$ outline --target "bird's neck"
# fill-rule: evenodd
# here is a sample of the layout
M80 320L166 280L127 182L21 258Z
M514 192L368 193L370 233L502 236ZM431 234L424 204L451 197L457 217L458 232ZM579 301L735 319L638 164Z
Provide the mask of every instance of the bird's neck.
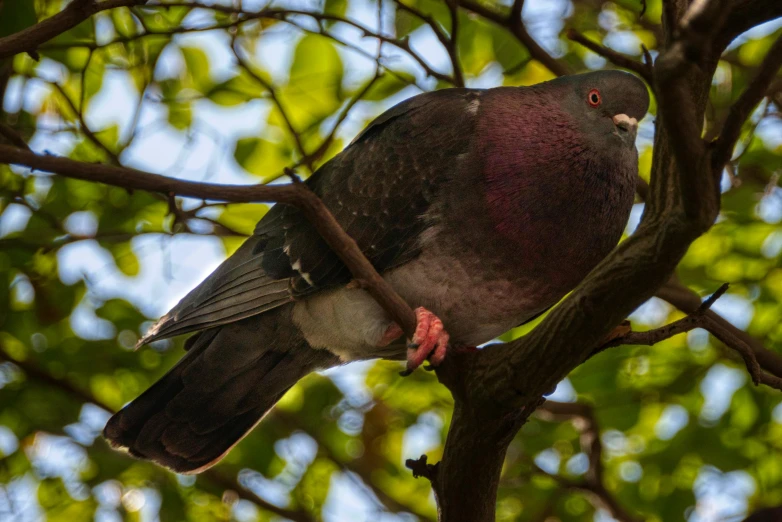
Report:
M520 95L514 100L485 100L496 105L486 109L478 130L486 207L492 227L518 250L523 250L533 264L537 257L542 271L554 259L566 260L589 269L612 248L620 238L632 205L633 183L624 171L629 170L610 157L604 158L587 145L577 125L554 101Z
M578 202L582 192L589 183L587 171L590 155L572 118L559 108L555 100L518 90L506 92L506 96L486 99L486 107L479 125L480 149L486 201L496 230L511 240L529 237L531 224L549 222Z

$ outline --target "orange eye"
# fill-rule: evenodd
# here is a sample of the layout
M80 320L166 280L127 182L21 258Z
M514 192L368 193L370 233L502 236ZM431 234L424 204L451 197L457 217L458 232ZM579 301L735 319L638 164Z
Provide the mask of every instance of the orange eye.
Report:
M600 93L597 89L593 89L588 92L587 100L590 106L597 107L601 104L602 100Z

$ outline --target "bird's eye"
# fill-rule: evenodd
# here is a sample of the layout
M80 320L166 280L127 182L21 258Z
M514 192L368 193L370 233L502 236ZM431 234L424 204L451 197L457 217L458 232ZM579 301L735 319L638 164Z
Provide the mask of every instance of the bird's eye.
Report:
M593 107L598 107L601 103L602 99L600 94L597 89L593 89L589 91L587 98L589 105Z

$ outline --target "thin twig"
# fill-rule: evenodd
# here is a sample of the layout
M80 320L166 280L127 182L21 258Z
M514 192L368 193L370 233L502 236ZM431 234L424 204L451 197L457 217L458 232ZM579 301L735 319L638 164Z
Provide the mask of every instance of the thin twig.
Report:
M569 69L565 65L554 58L534 40L527 30L520 17L521 3L513 5L519 5L513 10L518 10L519 17L514 16L514 14L504 15L493 10L474 0L460 0L459 6L509 30L525 47L533 58L541 63L553 73L558 76L566 75L570 73Z
M80 124L80 129L86 137L100 149L107 157L109 161L115 165L120 165L119 159L115 152L108 148L87 125L81 109L77 108L74 102L68 95L60 84L56 83L51 84L64 100Z
M429 26L448 54L453 72L453 84L458 87L464 87L464 80L460 62L458 58L457 49L458 15L456 3L452 0L445 0L449 9L452 25L450 36L442 29L437 21L431 16L426 14L414 7L406 5L399 0L395 0L398 10L407 12L421 20Z
M572 28L567 30L567 38L580 44L597 54L605 58L610 62L619 67L630 70L641 76L652 88L654 85L653 68L648 64L629 57L602 45L592 41L579 32Z
M755 385L763 384L776 389L782 390L782 378L770 374L763 371L754 352L748 343L708 315L704 315L705 323L703 327L728 347L736 351L740 354Z
M623 522L633 522L641 520L628 512L605 487L603 460L603 448L600 436L600 429L593 410L591 406L581 403L564 403L553 401L545 401L536 411L536 415L545 420L571 420L575 428L579 430L581 450L586 454L589 461L589 465L582 482L575 481L556 475L546 474L552 477L565 487L582 491L592 497L596 503L608 510L614 518Z
M676 335L688 332L696 328L702 328L708 331L728 347L738 352L742 358L755 385L764 384L774 388L782 390L782 378L767 373L763 371L751 346L743 339L736 335L719 321L715 320L713 315L708 314L712 305L727 291L729 284L725 283L694 311L685 317L669 324L652 330L641 332L632 331L614 337L595 351L597 353L609 347L623 345L640 345L651 346Z
M92 394L85 389L76 385L65 379L53 375L29 359L20 361L11 357L0 343L0 360L8 361L22 370L28 378L36 380L60 391L82 403L89 403L94 404L111 413L116 411L112 406ZM257 496L243 487L234 479L215 469L205 470L201 475L221 487L235 491L240 497L253 503L265 510L285 518L298 522L312 522L312 517L304 511L281 508L272 504Z
M721 330L729 332L730 336L739 339L752 350L756 359L765 372L782 379L782 358L779 354L768 349L758 340L728 322L712 310L708 310L706 314L711 322L719 326ZM658 297L668 302L685 313L692 313L702 304L698 295L688 288L678 283L675 279L671 280L660 288L657 293Z
M713 144L712 161L714 170L720 172L731 156L744 124L760 101L765 97L770 86L782 64L782 35L777 38L758 68L755 76L736 102L732 105L718 138Z
M0 122L0 136L3 136L9 142L14 145L25 149L30 150L29 146L21 135L12 127L6 123Z
M62 157L38 155L32 152L6 145L0 145L0 163L23 165L37 170L56 173L68 177L118 186L131 189L151 191L166 195L172 192L180 196L235 202L276 202L288 204L298 207L328 245L350 270L355 279L362 281L362 285L400 326L409 338L413 336L416 322L415 315L409 306L377 272L361 251L356 243L342 228L325 205L304 183L271 186L263 185L229 185L193 182L171 178L134 169L109 165L86 163Z
M349 100L340 113L331 130L318 147L305 158L312 164L319 160L326 152L333 141L337 132L346 119L351 110L369 91L372 87L381 77L379 63L375 73L371 80L354 96Z
M642 345L651 346L676 335L687 332L696 328L705 328L708 322L705 316L706 311L708 311L715 301L727 291L729 284L725 283L711 296L706 300L693 312L683 318L658 328L642 332L630 331L620 335L614 336L600 347L597 350L601 351L609 347L624 345Z
M94 1L73 1L62 11L36 24L16 33L0 38L0 60L13 56L18 53L25 52L34 54L39 45L71 29L98 12L120 7L127 7L144 4L147 0L105 0L100 2Z
M414 513L419 518L427 522L433 522L431 518L418 512L423 506L408 505L399 501L386 491L373 480L373 475L376 468L372 462L366 460L367 454L374 450L367 448L364 456L357 458L346 458L340 453L332 450L333 442L321 432L305 428L295 416L276 407L270 414L274 419L284 424L290 431L303 430L317 442L319 449L325 456L350 474L354 474L360 478L364 485L370 489L379 500L385 510L396 513L407 512ZM379 407L377 400L374 407Z
M450 76L439 72L432 69L420 54L413 50L407 38L393 38L374 31L368 27L352 19L326 13L295 9L265 8L258 11L250 11L235 7L216 4L209 5L198 2L171 2L164 4L153 4L147 7L159 7L163 8L176 7L194 7L217 11L228 14L233 14L238 17L229 23L198 29L205 30L220 28L235 27L248 21L262 19L269 19L282 21L306 31L306 29L293 21L288 17L303 16L310 17L318 23L318 30L314 34L321 34L329 37L344 44L343 41L325 31L321 25L325 22L337 22L345 24L359 30L364 37L374 38L384 43L390 44L404 51L429 75L439 80L454 84L454 79Z

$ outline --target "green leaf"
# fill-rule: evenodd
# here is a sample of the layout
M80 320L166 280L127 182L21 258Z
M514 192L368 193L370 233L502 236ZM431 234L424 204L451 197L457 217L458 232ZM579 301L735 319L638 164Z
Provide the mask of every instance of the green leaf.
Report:
M462 64L463 71L468 75L477 76L490 64L496 60L494 49L494 34L499 29L484 22L480 23L473 22L469 17L463 15L459 18L462 22L458 40L458 55ZM500 62L505 70L516 64L524 55L518 53L514 62L507 57L505 63Z
M207 97L219 105L228 106L232 106L240 104L259 97L263 93L256 81L250 77L243 69L239 74L227 80L215 85L206 93Z
M446 3L439 0L414 0L405 2L424 14L430 16L440 23L442 27L449 27L450 18L450 14ZM426 23L421 18L405 11L401 10L397 10L394 18L396 36L400 38L408 35Z
M143 21L144 26L151 32L164 32L178 27L186 16L191 12L191 8L186 6L171 6L164 9L147 7L142 7L136 8L136 12L139 13Z
M301 130L313 127L335 112L340 106L344 97L342 90L343 64L335 47L328 39L315 35L307 35L300 40L296 48L290 70L289 84L279 91L279 96L286 111L295 128Z
M415 77L411 74L403 72L399 73L385 73L375 81L362 98L362 100L371 101L382 101L397 93L403 89L415 83Z
M180 47L185 63L188 82L186 82L186 86L195 90L201 93L206 93L210 91L213 83L210 76L210 72L209 64L206 53L201 49L197 47Z
M117 330L129 329L130 330L137 330L139 326L145 319L141 313L133 306L125 300L117 299L110 299L95 311L96 316L111 322L116 326ZM119 248L112 252L113 255L118 256L124 255L122 251L128 252L129 246L126 242L127 247Z
M348 5L348 0L325 0L323 10L324 13L335 16L344 17L347 11Z
M174 102L169 104L168 122L176 129L182 131L188 129L192 123L192 112L191 105L187 103Z
M291 151L283 145L259 138L243 138L237 141L234 152L234 158L241 167L251 174L265 178L273 178L278 176L286 166L291 165Z
M121 272L128 276L134 276L138 275L140 268L139 260L132 250L129 242L120 242L122 243L117 243L110 248L110 250L115 260L117 266Z
M268 210L268 205L246 203L248 204L234 204L228 205L217 220L220 223L234 230L247 235L251 235L255 227L258 222Z
M128 8L124 7L122 7L111 10L111 19L118 34L126 38L134 36L137 32L136 21Z
M4 37L18 32L37 23L37 16L35 11L34 2L27 0L3 0L0 4L0 37Z

